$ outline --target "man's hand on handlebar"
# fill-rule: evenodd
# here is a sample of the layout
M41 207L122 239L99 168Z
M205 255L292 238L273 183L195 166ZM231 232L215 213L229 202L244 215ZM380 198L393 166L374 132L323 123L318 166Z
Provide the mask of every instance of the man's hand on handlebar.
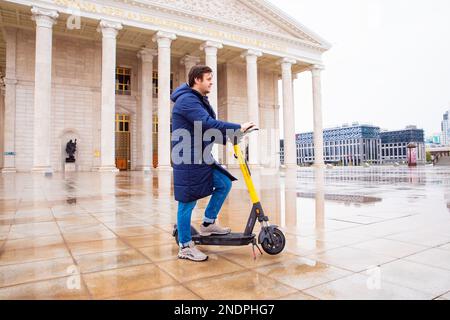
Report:
M242 133L244 133L248 130L253 127L257 127L256 126L254 122L246 122L248 123L241 124L241 129L240 129Z

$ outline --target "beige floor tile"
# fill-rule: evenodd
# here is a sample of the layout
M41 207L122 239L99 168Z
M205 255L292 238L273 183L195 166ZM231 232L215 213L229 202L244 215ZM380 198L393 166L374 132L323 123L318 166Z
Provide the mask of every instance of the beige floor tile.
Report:
M23 238L11 240L7 240L5 246L4 250L14 250L32 248L37 248L45 246L63 245L64 243L62 236L58 234L59 235L55 235L38 237Z
M62 232L75 232L85 230L85 231L90 230L97 228L105 228L102 224L102 223L95 219L91 217L79 218L74 219L62 220L57 221L58 224Z
M109 239L93 241L80 242L72 243L68 243L68 246L74 256L78 256L80 255L97 253L122 250L129 248L125 243L117 238Z
M217 276L222 274L234 272L243 270L244 268L217 255L211 254L206 262L195 262L182 259L172 260L156 263L159 267L167 272L180 282L185 282L197 279Z
M174 279L164 272L154 264L149 264L147 265L135 266L111 270L88 274L82 276L85 281L88 288L94 299L101 299L114 297L116 296L130 294L134 292L154 289L178 284Z
M59 228L55 222L41 222L37 223L32 223L12 225L8 238L11 239L16 239L30 237L35 237L60 234Z
M348 277L342 278L304 291L305 293L323 300L402 300L431 299L432 296L419 291L382 281L379 287L377 286L372 286L372 283L367 276L360 274L355 274Z
M68 249L65 245L54 245L52 246L46 246L35 248L31 248L12 250L5 250L1 253L0 258L0 265L6 265L17 264L36 261L53 259L66 257L70 256Z
M301 292L297 293L296 293L285 296L277 299L278 300L318 300L318 298L317 298Z
M387 236L384 238L415 244L432 247L441 245L446 244L450 242L450 234L446 234L429 231L423 232L411 231Z
M303 256L321 252L340 247L342 245L333 244L329 242L326 242L312 238L299 236L290 235L286 235L286 245L285 249L286 251L296 255Z
M43 281L24 284L11 287L0 288L0 300L73 300L85 300L90 299L89 294L82 284L79 289L69 289L73 278L68 277L66 278L62 278Z
M443 245L436 248L443 250L449 250L450 252L450 243Z
M117 300L199 300L200 298L192 292L184 287L180 285L176 286L171 286L152 290L144 291L139 292L127 295L119 296L110 299Z
M127 237L140 236L153 234L162 233L164 232L160 229L156 228L153 226L138 226L134 227L119 227L111 228L111 230L119 236L122 237Z
M63 236L68 243L75 243L80 242L95 241L118 238L116 236L116 235L109 230L103 230L99 231L89 231L85 232L85 231L63 233Z
M299 290L303 290L327 282L350 275L351 272L305 258L295 258L271 265L258 268L255 271L275 279L283 283Z
M381 275L383 280L406 287L421 291L425 293L431 294L435 297L439 296L449 291L450 291L450 271L408 261L400 260L381 266Z
M381 264L389 262L395 260L395 258L378 254L372 253L366 250L357 249L348 247L343 247L341 248L333 249L322 253L306 256L312 260L316 260L340 268L355 272L359 272L373 267Z
M450 251L438 249L430 249L425 251L403 258L406 260L422 264L441 268L446 269L450 271Z
M359 249L363 250L367 250L374 253L393 257L397 258L401 258L427 249L427 247L422 246L403 242L386 239L376 239L351 245L350 247Z
M138 248L153 246L158 245L165 245L173 243L176 243L174 238L171 234L163 232L163 233L152 234L148 235L133 237L123 237L123 240L130 244L132 246Z
M450 300L450 291L445 294L439 297L440 299L449 300Z
M204 299L213 300L239 300L237 299L250 300L274 299L296 293L298 293L298 291L277 281L254 272L247 271L225 275L221 275L216 277L210 278L206 281L203 279L193 281L185 284L185 286Z
M290 259L295 257L295 255L284 251L277 255L270 255L264 252L260 246L262 253L262 256L259 252L257 248L255 248L256 259L254 259L251 245L248 246L238 247L234 249L219 252L218 255L223 257L246 268L252 268L267 265L274 264L285 260Z
M367 235L354 234L348 230L343 230L345 231L325 232L312 237L311 238L335 245L346 246L352 245L358 243L365 241L371 240L373 238Z
M153 262L159 262L169 260L178 259L179 246L174 243L172 244L162 245L158 245L150 247L139 248L140 253L141 252Z
M77 270L71 257L67 258L62 258L28 263L0 266L0 287L10 286L35 281L52 279L53 278L65 277L74 274L71 270Z
M125 267L130 266L139 265L149 263L150 261L137 251L133 249L128 249L128 250L105 252L90 254L83 255L79 256L73 256L80 268L81 273L88 273L101 271Z

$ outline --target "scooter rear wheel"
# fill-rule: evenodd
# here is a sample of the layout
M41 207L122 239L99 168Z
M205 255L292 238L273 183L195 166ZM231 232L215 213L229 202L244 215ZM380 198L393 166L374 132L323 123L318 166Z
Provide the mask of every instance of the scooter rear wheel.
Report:
M272 255L276 255L282 252L285 246L286 242L285 236L284 235L282 231L276 228L274 230L273 228L272 238L274 239L274 243L270 243L270 240L266 239L261 243L261 245L263 249L267 254Z

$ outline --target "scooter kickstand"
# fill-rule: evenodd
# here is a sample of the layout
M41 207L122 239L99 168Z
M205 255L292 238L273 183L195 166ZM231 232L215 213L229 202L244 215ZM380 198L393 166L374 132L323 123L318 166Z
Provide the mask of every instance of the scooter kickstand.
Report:
M254 260L256 260L255 245L256 247L260 253L260 255L264 255L263 254L261 250L255 240L254 242L253 240L252 244L252 248Z

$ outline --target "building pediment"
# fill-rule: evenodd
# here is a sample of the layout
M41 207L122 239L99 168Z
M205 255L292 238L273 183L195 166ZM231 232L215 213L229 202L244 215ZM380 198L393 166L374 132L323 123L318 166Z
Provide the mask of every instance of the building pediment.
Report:
M201 20L210 20L216 23L239 27L266 33L272 35L276 35L294 40L299 40L322 49L328 49L330 46L326 41L291 18L265 0L159 0L113 0L119 2L135 5L147 4L149 6L154 6L175 12L187 14L191 16L197 17Z

